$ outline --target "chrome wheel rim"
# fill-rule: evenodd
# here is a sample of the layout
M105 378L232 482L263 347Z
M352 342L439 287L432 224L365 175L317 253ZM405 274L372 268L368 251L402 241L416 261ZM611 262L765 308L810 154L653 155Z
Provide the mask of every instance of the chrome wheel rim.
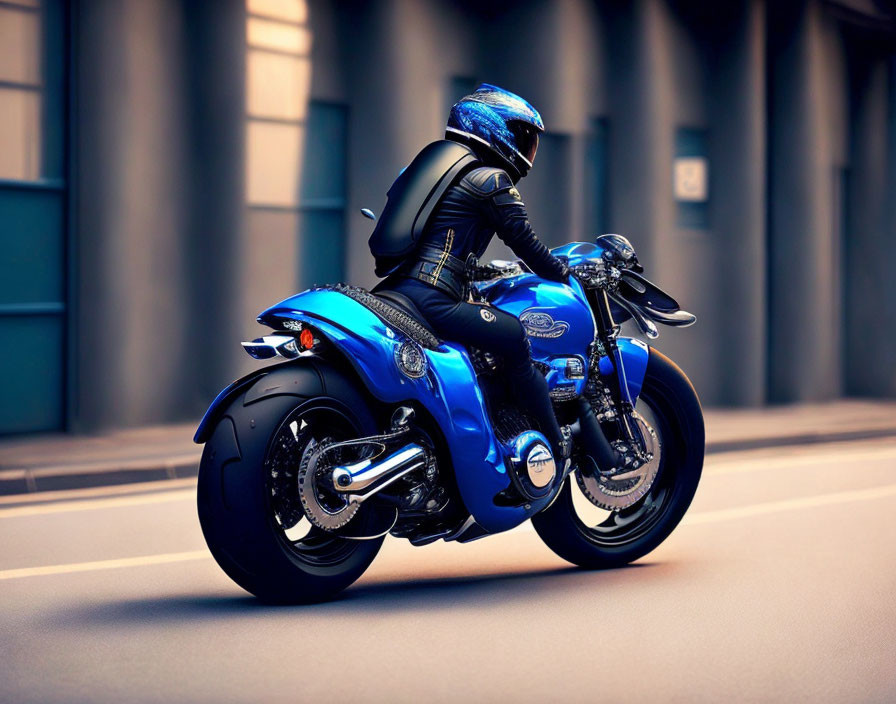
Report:
M273 528L280 542L291 556L304 564L322 567L341 563L358 548L358 544L315 526L308 518L302 505L299 489L299 471L303 461L320 443L357 437L358 433L355 423L340 411L326 404L304 404L288 414L272 438L264 461L265 485L268 513Z
M636 468L607 477L597 472L586 474L578 470L575 474L579 490L593 505L608 511L620 511L634 505L649 492L658 473L662 448L657 433L651 425L636 411L631 415L642 438L646 461Z
M577 526L589 541L603 548L622 548L650 533L665 516L671 504L672 491L675 481L674 462L669 462L671 434L661 416L654 412L650 399L642 397L638 403L637 410L644 423L653 429L658 449L647 471L653 478L637 500L630 505L620 508L606 509L596 506L580 488L579 481L569 481L572 509Z

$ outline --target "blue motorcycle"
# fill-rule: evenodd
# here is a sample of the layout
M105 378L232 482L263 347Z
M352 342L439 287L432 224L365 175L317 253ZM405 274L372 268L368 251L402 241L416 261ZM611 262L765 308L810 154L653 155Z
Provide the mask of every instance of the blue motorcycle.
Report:
M501 358L438 338L408 299L390 290L370 291L342 284L311 288L264 311L257 319L274 332L242 346L255 358L278 361L231 384L212 402L193 439L205 444L198 480L198 512L205 539L218 564L237 584L267 602L292 603L326 600L356 581L372 562L387 534L421 545L440 540L466 542L511 529L530 518L539 536L561 558L585 568L611 568L628 564L655 549L681 521L697 488L704 458L704 423L698 397L684 373L669 359L640 340L620 335L620 323L632 319L648 339L657 337L657 325L690 326L696 318L644 276L633 247L623 236L605 234L592 243L575 242L552 250L573 272L568 285L541 279L513 261L471 267L471 299L481 303L486 317L491 306L517 316L528 333L533 359L546 378L559 421L573 428L574 449L570 460L559 462L535 423L510 403Z

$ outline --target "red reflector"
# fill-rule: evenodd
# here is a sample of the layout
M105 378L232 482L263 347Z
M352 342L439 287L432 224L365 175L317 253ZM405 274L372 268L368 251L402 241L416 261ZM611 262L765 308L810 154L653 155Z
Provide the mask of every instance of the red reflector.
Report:
M307 329L301 331L300 338L300 342L303 349L309 350L313 347L314 343L314 339L311 330Z

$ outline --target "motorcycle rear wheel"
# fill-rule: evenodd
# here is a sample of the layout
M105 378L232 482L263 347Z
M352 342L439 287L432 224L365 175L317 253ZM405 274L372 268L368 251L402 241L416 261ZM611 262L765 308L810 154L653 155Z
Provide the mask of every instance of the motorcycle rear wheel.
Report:
M620 567L647 555L665 540L683 518L695 494L702 470L705 447L704 422L699 400L689 380L677 365L658 351L651 349L646 375L637 408L650 417L661 442L660 466L652 485L644 497L630 507L617 511L605 512L597 522L589 522L579 507L582 497L573 497L572 476L567 480L558 497L549 507L531 519L535 530L549 548L563 559L584 568L599 569Z
M327 600L353 583L371 564L383 541L382 537L369 540L349 540L310 525L300 511L293 510L289 520L278 495L295 483L294 474L286 484L278 473L297 468L307 443L324 438L339 440L376 433L376 423L363 395L347 375L319 361L298 365L283 365L272 374L262 378L257 384L271 384L275 374L289 389L289 394L264 396L254 401L252 388L240 394L229 406L204 448L199 470L197 503L201 527L211 553L225 573L240 586L267 603L309 603ZM289 428L294 423L314 430L315 439L310 432L294 433ZM284 452L293 454L296 462L284 461ZM289 438L295 438L295 447L284 447ZM364 521L362 513L351 520ZM306 524L308 529L297 531L297 527Z

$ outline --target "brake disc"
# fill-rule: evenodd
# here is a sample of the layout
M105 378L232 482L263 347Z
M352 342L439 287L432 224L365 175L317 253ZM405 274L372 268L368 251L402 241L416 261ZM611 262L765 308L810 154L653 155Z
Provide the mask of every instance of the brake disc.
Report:
M609 473L593 472L587 476L581 471L575 472L578 486L591 503L605 510L616 511L630 507L643 497L650 489L657 475L660 463L661 451L661 444L655 431L638 413L634 412L630 415L643 439L645 463L628 471Z
M311 523L324 530L333 531L345 526L356 514L361 507L361 503L349 501L348 497L327 486L330 471L334 465L333 461L324 461L333 442L328 439L318 442L312 439L303 455L298 472L298 492L305 514Z

